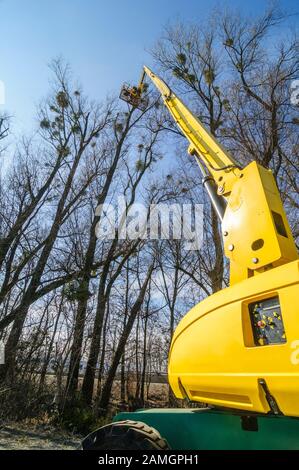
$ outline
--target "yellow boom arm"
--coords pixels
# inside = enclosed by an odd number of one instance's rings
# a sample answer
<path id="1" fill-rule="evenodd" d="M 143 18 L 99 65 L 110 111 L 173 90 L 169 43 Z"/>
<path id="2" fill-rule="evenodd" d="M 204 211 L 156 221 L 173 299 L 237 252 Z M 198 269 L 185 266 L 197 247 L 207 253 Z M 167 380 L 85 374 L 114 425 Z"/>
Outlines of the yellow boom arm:
<path id="1" fill-rule="evenodd" d="M 189 153 L 195 156 L 201 168 L 203 163 L 210 176 L 217 188 L 217 193 L 213 196 L 227 199 L 227 205 L 221 217 L 222 222 L 224 249 L 226 255 L 230 260 L 230 279 L 232 284 L 272 268 L 289 262 L 298 259 L 298 254 L 286 216 L 275 180 L 271 171 L 253 161 L 242 170 L 229 154 L 179 98 L 173 92 L 166 83 L 145 66 L 139 86 L 141 92 L 145 73 L 150 78 L 163 97 L 164 103 L 181 131 L 189 141 Z"/>
<path id="2" fill-rule="evenodd" d="M 173 92 L 165 82 L 151 71 L 148 67 L 144 67 L 144 71 L 151 79 L 161 94 L 165 104 L 181 131 L 189 141 L 190 145 L 188 150 L 191 155 L 199 156 L 212 176 L 218 187 L 218 194 L 224 196 L 229 194 L 235 181 L 240 177 L 241 172 L 237 164 L 229 153 L 224 149 L 204 126 L 178 97 Z"/>

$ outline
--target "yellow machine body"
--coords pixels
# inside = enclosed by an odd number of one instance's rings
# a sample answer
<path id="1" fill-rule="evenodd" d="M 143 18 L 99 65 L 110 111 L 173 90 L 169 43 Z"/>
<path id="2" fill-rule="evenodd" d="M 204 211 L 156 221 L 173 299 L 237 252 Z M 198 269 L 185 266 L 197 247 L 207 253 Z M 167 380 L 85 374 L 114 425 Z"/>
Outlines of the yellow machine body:
<path id="1" fill-rule="evenodd" d="M 298 319 L 299 279 L 299 261 L 293 261 L 227 288 L 212 295 L 194 307 L 180 322 L 173 337 L 169 359 L 169 382 L 176 396 L 180 398 L 188 398 L 193 401 L 264 413 L 271 411 L 265 392 L 260 382 L 264 380 L 281 413 L 290 416 L 299 416 L 299 323 Z M 250 306 L 259 304 L 269 299 L 277 299 L 280 305 L 280 309 L 276 307 L 265 309 L 262 314 L 267 318 L 259 320 L 255 328 L 251 318 L 254 314 Z M 266 330 L 278 318 L 275 328 L 279 330 L 275 343 L 265 344 L 254 335 L 254 329 Z"/>
<path id="2" fill-rule="evenodd" d="M 230 262 L 230 286 L 212 295 L 194 307 L 180 322 L 173 336 L 169 359 L 169 381 L 176 397 L 227 407 L 263 413 L 273 412 L 293 416 L 299 416 L 299 262 L 297 250 L 274 177 L 271 171 L 253 161 L 242 169 L 238 164 L 180 99 L 173 92 L 166 83 L 145 66 L 138 89 L 141 97 L 144 87 L 143 80 L 147 74 L 161 94 L 165 105 L 189 143 L 189 153 L 195 157 L 204 176 L 202 184 L 210 183 L 206 186 L 214 207 L 221 219 L 224 251 Z M 132 98 L 129 102 L 136 106 Z"/>

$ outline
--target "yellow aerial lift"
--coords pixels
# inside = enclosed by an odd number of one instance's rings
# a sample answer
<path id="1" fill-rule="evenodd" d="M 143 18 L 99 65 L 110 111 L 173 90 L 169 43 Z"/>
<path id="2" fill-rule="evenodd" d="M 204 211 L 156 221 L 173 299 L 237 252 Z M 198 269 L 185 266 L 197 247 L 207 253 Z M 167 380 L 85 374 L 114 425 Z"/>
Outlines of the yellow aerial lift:
<path id="1" fill-rule="evenodd" d="M 203 184 L 221 221 L 224 251 L 230 262 L 230 286 L 208 297 L 193 308 L 180 322 L 175 332 L 170 349 L 168 373 L 170 385 L 176 397 L 207 404 L 211 407 L 194 410 L 150 410 L 118 414 L 113 424 L 102 428 L 84 441 L 87 449 L 91 442 L 99 448 L 99 441 L 116 445 L 113 436 L 116 431 L 118 442 L 126 440 L 128 433 L 135 433 L 136 442 L 146 435 L 147 442 L 151 441 L 154 448 L 162 448 L 166 445 L 159 435 L 147 425 L 154 426 L 173 448 L 181 449 L 258 448 L 299 448 L 299 397 L 299 260 L 296 247 L 272 172 L 254 161 L 243 168 L 236 162 L 161 78 L 155 75 L 149 68 L 145 67 L 138 87 L 123 86 L 121 97 L 133 106 L 142 109 L 148 104 L 144 95 L 144 80 L 147 75 L 159 91 L 172 117 L 189 142 L 189 154 L 195 158 L 203 175 Z M 183 425 L 188 427 L 188 437 L 184 438 Z M 154 433 L 154 438 L 150 439 L 150 432 Z"/>

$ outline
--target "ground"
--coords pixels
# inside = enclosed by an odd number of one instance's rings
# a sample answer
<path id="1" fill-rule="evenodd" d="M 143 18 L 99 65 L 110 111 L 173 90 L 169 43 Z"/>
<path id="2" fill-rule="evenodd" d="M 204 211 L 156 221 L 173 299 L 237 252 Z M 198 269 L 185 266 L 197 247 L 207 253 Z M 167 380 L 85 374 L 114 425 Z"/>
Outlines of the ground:
<path id="1" fill-rule="evenodd" d="M 17 423 L 12 423 L 8 425 L 4 425 L 0 427 L 0 450 L 72 450 L 77 449 L 80 445 L 80 438 L 77 436 L 56 430 L 49 426 L 31 426 Z"/>
<path id="2" fill-rule="evenodd" d="M 79 448 L 82 437 L 56 429 L 47 422 L 42 422 L 34 419 L 27 422 L 0 422 L 0 450 L 53 450 L 70 450 Z M 155 379 L 147 388 L 147 398 L 146 407 L 152 408 L 159 407 L 165 407 L 168 399 L 169 388 L 164 377 Z M 115 410 L 120 410 L 119 404 L 120 400 L 120 383 L 116 380 L 114 383 L 111 395 L 111 405 L 115 406 Z M 132 390 L 127 389 L 127 392 L 134 394 L 136 385 L 134 381 L 129 383 Z M 48 378 L 50 384 L 53 379 L 50 375 Z M 130 410 L 130 407 L 126 408 L 122 408 L 122 410 Z M 161 380 L 160 384 L 157 380 Z"/>

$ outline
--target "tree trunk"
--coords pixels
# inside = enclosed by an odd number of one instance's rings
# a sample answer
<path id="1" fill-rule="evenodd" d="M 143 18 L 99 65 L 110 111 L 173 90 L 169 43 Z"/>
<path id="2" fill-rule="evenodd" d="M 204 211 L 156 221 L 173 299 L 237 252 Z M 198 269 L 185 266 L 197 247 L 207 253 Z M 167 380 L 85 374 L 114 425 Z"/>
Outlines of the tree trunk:
<path id="1" fill-rule="evenodd" d="M 136 335 L 135 350 L 135 373 L 136 377 L 135 394 L 135 399 L 139 398 L 140 394 L 140 383 L 139 364 L 139 315 L 137 315 Z"/>
<path id="2" fill-rule="evenodd" d="M 20 338 L 29 307 L 27 307 L 17 317 L 14 322 L 5 346 L 5 364 L 1 365 L 0 370 L 0 380 L 3 381 L 7 380 L 11 382 L 14 380 L 15 370 L 15 363 L 18 343 Z"/>
<path id="3" fill-rule="evenodd" d="M 92 403 L 94 384 L 96 369 L 100 348 L 102 331 L 105 312 L 106 302 L 106 298 L 101 286 L 98 295 L 98 300 L 92 338 L 88 360 L 84 377 L 82 388 L 82 396 L 87 404 Z"/>
<path id="4" fill-rule="evenodd" d="M 148 316 L 148 312 L 147 310 L 144 322 L 144 328 L 143 349 L 143 356 L 142 365 L 141 380 L 140 391 L 140 395 L 142 402 L 143 406 L 144 405 L 145 397 L 145 381 L 146 377 L 147 357 L 147 334 Z"/>
<path id="5" fill-rule="evenodd" d="M 137 299 L 134 304 L 128 316 L 128 320 L 119 340 L 118 345 L 109 370 L 107 376 L 105 383 L 103 387 L 99 403 L 99 407 L 102 411 L 107 409 L 113 383 L 118 366 L 126 344 L 129 336 L 132 330 L 133 325 L 142 305 L 146 291 L 147 286 L 151 275 L 153 270 L 153 265 L 151 265 L 147 273 L 147 275 L 141 289 Z"/>
<path id="6" fill-rule="evenodd" d="M 222 238 L 220 234 L 219 221 L 215 209 L 211 208 L 212 229 L 212 233 L 215 250 L 215 261 L 214 266 L 210 274 L 212 289 L 213 293 L 214 293 L 222 289 L 224 273 L 224 259 L 222 243 Z"/>
<path id="7" fill-rule="evenodd" d="M 126 399 L 126 385 L 125 366 L 125 350 L 121 357 L 121 365 L 120 384 L 120 397 L 121 403 L 125 403 Z"/>
<path id="8" fill-rule="evenodd" d="M 40 393 L 43 388 L 45 379 L 48 367 L 50 360 L 56 333 L 57 331 L 59 321 L 61 314 L 64 297 L 62 297 L 59 307 L 59 308 L 55 322 L 53 331 L 48 349 L 43 366 L 41 371 L 39 383 L 39 391 Z"/>

